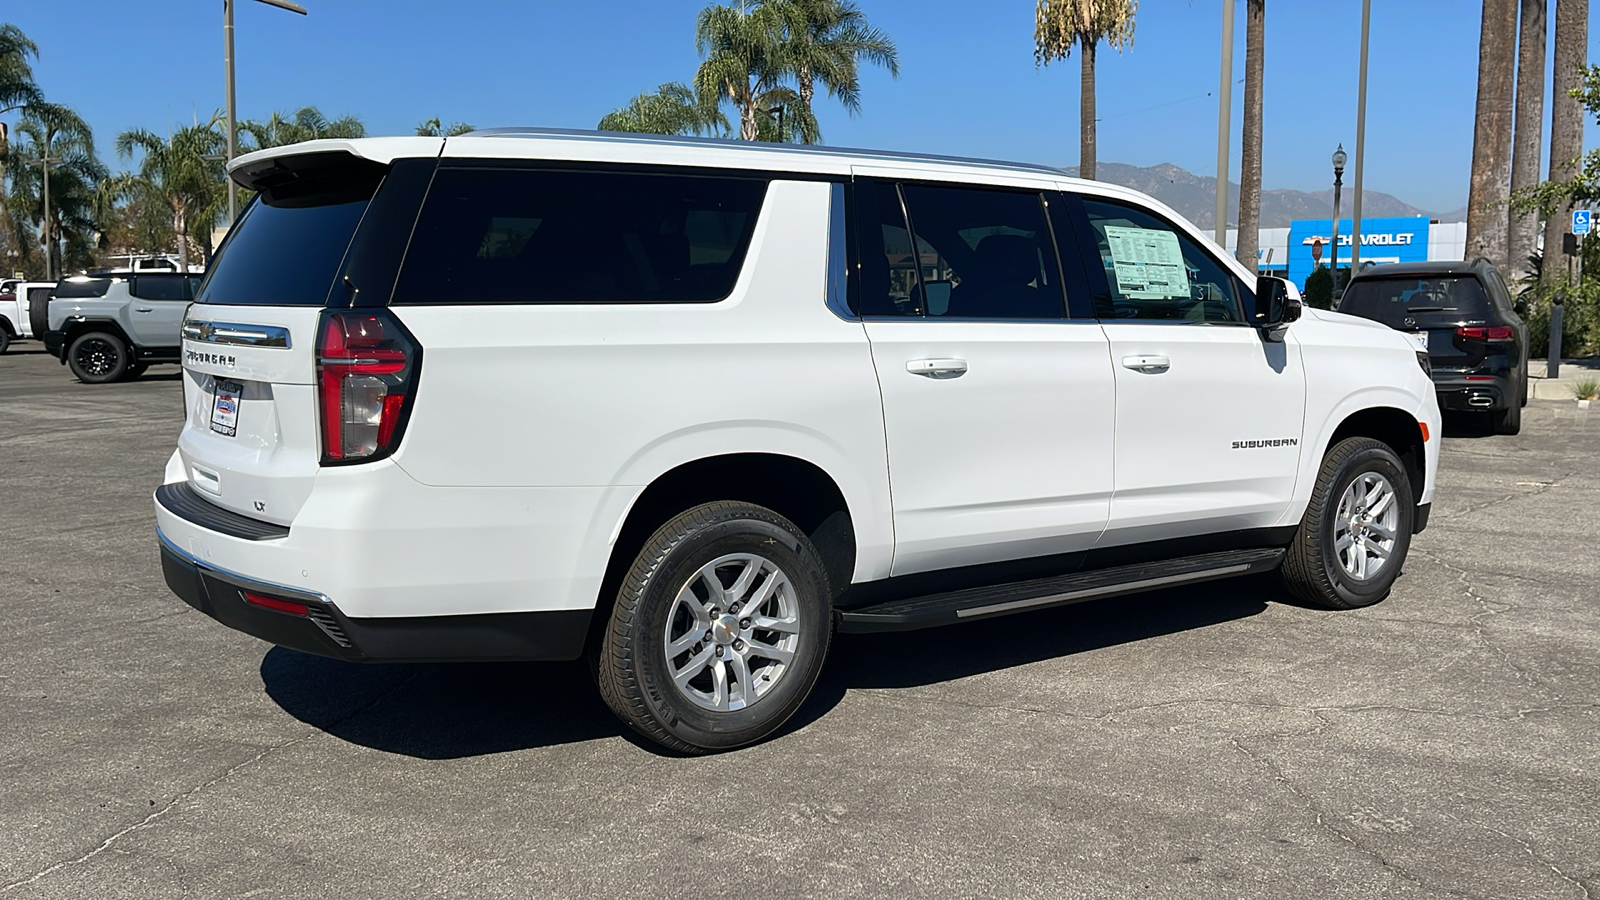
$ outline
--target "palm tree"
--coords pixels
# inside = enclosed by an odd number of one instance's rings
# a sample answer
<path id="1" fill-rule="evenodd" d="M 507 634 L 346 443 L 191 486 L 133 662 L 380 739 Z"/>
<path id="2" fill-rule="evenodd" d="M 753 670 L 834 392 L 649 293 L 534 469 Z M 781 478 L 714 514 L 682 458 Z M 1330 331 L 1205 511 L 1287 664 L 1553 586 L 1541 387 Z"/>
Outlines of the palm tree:
<path id="1" fill-rule="evenodd" d="M 897 49 L 890 37 L 869 23 L 864 14 L 851 0 L 774 0 L 786 22 L 787 39 L 785 45 L 797 87 L 799 104 L 811 111 L 815 87 L 818 82 L 854 116 L 860 109 L 859 67 L 862 60 L 883 66 L 897 79 L 899 72 Z"/>
<path id="2" fill-rule="evenodd" d="M 10 235 L 26 266 L 42 264 L 48 278 L 58 277 L 65 267 L 89 264 L 98 232 L 94 201 L 97 184 L 106 176 L 105 168 L 96 155 L 91 129 L 74 111 L 56 104 L 34 102 L 24 107 L 13 137 L 6 149 L 5 169 L 9 184 L 3 202 L 10 225 Z M 44 217 L 45 170 L 48 168 L 49 218 Z M 37 163 L 45 157 L 55 160 L 47 167 Z"/>
<path id="3" fill-rule="evenodd" d="M 719 108 L 715 97 L 707 98 L 696 95 L 693 89 L 679 82 L 671 82 L 660 85 L 654 93 L 640 93 L 625 106 L 608 114 L 596 126 L 602 131 L 647 133 L 673 135 L 726 135 L 730 124 Z"/>
<path id="4" fill-rule="evenodd" d="M 1513 195 L 1539 183 L 1543 111 L 1547 0 L 1521 0 L 1514 120 L 1511 189 Z M 1539 222 L 1536 212 L 1512 209 L 1510 213 L 1508 239 L 1508 260 L 1516 271 L 1505 273 L 1508 280 L 1521 280 L 1529 271 L 1526 261 L 1535 253 Z"/>
<path id="5" fill-rule="evenodd" d="M 1264 17 L 1265 0 L 1247 0 L 1246 54 L 1241 165 L 1241 183 L 1237 233 L 1236 258 L 1253 272 L 1257 269 L 1260 213 L 1262 156 Z"/>
<path id="6" fill-rule="evenodd" d="M 1096 158 L 1096 113 L 1095 64 L 1097 45 L 1102 42 L 1119 51 L 1132 43 L 1138 0 L 1036 0 L 1035 56 L 1036 66 L 1067 58 L 1075 44 L 1080 48 L 1081 80 L 1080 107 L 1080 153 L 1079 176 L 1088 179 L 1095 178 Z"/>
<path id="7" fill-rule="evenodd" d="M 696 47 L 704 58 L 695 76 L 694 89 L 699 96 L 730 100 L 739 113 L 739 139 L 756 141 L 761 135 L 761 117 L 778 109 L 788 110 L 771 95 L 784 86 L 783 81 L 792 71 L 786 45 L 786 22 L 781 5 L 764 3 L 748 9 L 714 5 L 702 10 L 696 21 Z"/>
<path id="8" fill-rule="evenodd" d="M 1572 94 L 1581 87 L 1586 53 L 1589 12 L 1589 0 L 1556 0 L 1551 109 L 1551 128 L 1548 181 L 1558 183 L 1570 181 L 1577 173 L 1577 159 L 1583 152 L 1584 117 L 1581 101 Z M 1559 256 L 1563 236 L 1567 231 L 1572 206 L 1564 202 L 1550 211 L 1545 227 L 1545 263 L 1541 272 L 1544 283 L 1549 286 L 1564 278 L 1569 268 Z"/>
<path id="9" fill-rule="evenodd" d="M 441 125 L 441 120 L 436 117 L 424 121 L 417 126 L 415 132 L 417 136 L 430 137 L 453 137 L 468 133 L 474 130 L 474 126 L 463 122 L 453 123 L 447 127 Z"/>
<path id="10" fill-rule="evenodd" d="M 239 130 L 251 139 L 254 149 L 262 149 L 324 138 L 360 138 L 366 135 L 363 123 L 356 116 L 345 116 L 331 121 L 314 106 L 307 106 L 290 115 L 274 112 L 265 123 L 249 120 L 239 123 Z"/>
<path id="11" fill-rule="evenodd" d="M 1502 270 L 1508 269 L 1507 240 L 1510 219 L 1507 202 L 1510 186 L 1512 120 L 1516 48 L 1517 0 L 1483 0 L 1475 123 L 1467 217 L 1466 258 L 1486 257 Z"/>
<path id="12" fill-rule="evenodd" d="M 37 57 L 37 47 L 15 24 L 0 24 L 0 114 L 12 112 L 29 104 L 41 102 L 42 97 L 35 83 L 29 59 Z M 9 137 L 6 123 L 0 120 L 0 210 L 4 207 L 4 193 L 5 175 L 4 164 Z M 10 234 L 11 228 L 0 229 L 0 235 Z"/>
<path id="13" fill-rule="evenodd" d="M 191 239 L 196 241 L 209 264 L 211 230 L 226 202 L 226 184 L 221 157 L 227 141 L 215 118 L 209 123 L 178 129 L 166 140 L 144 128 L 121 133 L 114 144 L 118 157 L 126 160 L 141 155 L 139 172 L 125 173 L 106 180 L 101 189 L 102 208 L 124 201 L 136 201 L 168 211 L 181 270 L 187 271 Z"/>

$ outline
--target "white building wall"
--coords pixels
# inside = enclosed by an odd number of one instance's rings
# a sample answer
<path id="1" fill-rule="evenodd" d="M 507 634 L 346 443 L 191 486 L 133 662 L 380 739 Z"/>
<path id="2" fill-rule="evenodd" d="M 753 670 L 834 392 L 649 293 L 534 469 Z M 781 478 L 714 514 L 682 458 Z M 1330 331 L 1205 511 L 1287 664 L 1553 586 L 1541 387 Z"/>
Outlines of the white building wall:
<path id="1" fill-rule="evenodd" d="M 1434 223 L 1429 225 L 1428 261 L 1460 261 L 1464 259 L 1466 240 L 1466 222 L 1458 223 Z"/>

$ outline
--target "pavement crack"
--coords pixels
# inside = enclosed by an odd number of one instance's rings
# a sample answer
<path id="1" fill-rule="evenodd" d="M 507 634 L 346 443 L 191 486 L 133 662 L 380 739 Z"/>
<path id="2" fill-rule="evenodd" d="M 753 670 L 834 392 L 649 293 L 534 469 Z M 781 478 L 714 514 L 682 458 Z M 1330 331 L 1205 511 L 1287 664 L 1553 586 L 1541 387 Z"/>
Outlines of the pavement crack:
<path id="1" fill-rule="evenodd" d="M 1582 879 L 1569 874 L 1547 859 L 1539 855 L 1529 842 L 1496 828 L 1476 822 L 1468 823 L 1502 837 L 1516 844 L 1526 852 L 1530 858 L 1542 864 L 1557 876 L 1577 888 L 1581 893 L 1582 900 L 1594 900 L 1594 895 Z"/>
<path id="2" fill-rule="evenodd" d="M 1514 661 L 1511 654 L 1490 640 L 1484 619 L 1515 609 L 1514 605 L 1489 599 L 1480 593 L 1472 580 L 1469 570 L 1430 552 L 1413 547 L 1411 553 L 1437 565 L 1455 575 L 1460 589 L 1464 594 L 1480 607 L 1480 611 L 1468 617 L 1467 621 L 1474 631 L 1477 642 L 1501 660 L 1502 664 L 1521 680 L 1531 685 L 1548 690 L 1550 687 Z"/>
<path id="3" fill-rule="evenodd" d="M 332 729 L 351 720 L 384 701 L 397 692 L 417 676 L 413 671 L 395 683 L 393 687 L 364 704 L 353 709 L 345 715 L 312 732 L 266 748 L 248 759 L 234 765 L 218 775 L 178 795 L 142 819 L 110 835 L 88 852 L 76 858 L 57 862 L 25 878 L 0 886 L 0 895 L 35 883 L 58 871 L 87 862 L 112 848 L 120 840 L 130 834 L 149 828 L 184 801 L 230 778 L 272 754 L 309 740 L 317 733 L 327 733 Z"/>

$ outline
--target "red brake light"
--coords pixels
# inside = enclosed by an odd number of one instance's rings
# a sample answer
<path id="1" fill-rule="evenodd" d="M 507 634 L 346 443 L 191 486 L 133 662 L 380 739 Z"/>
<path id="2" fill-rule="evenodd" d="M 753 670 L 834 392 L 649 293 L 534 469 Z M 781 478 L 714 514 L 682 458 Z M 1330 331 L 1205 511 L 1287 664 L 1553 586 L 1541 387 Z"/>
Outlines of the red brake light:
<path id="1" fill-rule="evenodd" d="M 1456 330 L 1457 336 L 1464 340 L 1470 341 L 1489 342 L 1510 341 L 1514 339 L 1513 329 L 1508 326 L 1459 326 Z"/>
<path id="2" fill-rule="evenodd" d="M 414 388 L 421 350 L 398 323 L 385 312 L 329 311 L 324 317 L 318 339 L 318 396 L 323 444 L 322 463 L 327 464 L 380 458 L 392 451 L 398 442 Z"/>

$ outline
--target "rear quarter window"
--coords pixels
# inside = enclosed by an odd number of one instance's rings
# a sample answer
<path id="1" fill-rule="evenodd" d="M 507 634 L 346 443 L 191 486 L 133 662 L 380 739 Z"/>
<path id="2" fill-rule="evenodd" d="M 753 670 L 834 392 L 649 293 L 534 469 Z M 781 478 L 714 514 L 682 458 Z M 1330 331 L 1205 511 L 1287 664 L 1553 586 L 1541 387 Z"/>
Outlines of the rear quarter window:
<path id="1" fill-rule="evenodd" d="M 348 171 L 337 171 L 262 192 L 252 201 L 221 248 L 197 298 L 200 303 L 240 305 L 324 305 L 355 232 L 380 181 L 368 168 Z"/>
<path id="2" fill-rule="evenodd" d="M 768 185 L 765 178 L 647 173 L 473 168 L 440 168 L 428 192 L 394 294 L 396 304 L 485 303 L 715 302 L 729 296 L 741 268 Z"/>
<path id="3" fill-rule="evenodd" d="M 103 297 L 108 291 L 112 283 L 112 279 L 106 278 L 95 278 L 91 279 L 76 278 L 63 280 L 56 285 L 52 296 L 58 299 L 79 299 Z"/>

